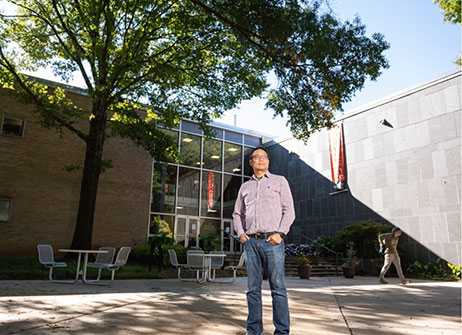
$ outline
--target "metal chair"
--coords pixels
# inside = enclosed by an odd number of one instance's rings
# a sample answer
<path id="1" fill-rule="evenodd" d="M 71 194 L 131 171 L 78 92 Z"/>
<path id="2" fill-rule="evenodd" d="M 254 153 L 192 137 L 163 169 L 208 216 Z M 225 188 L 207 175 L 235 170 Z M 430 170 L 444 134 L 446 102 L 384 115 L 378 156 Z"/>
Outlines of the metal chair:
<path id="1" fill-rule="evenodd" d="M 85 278 L 85 283 L 89 284 L 106 285 L 111 285 L 114 280 L 115 275 L 115 271 L 120 269 L 121 267 L 125 265 L 128 259 L 128 257 L 131 251 L 131 247 L 121 247 L 117 255 L 116 259 L 114 263 L 106 263 L 98 264 L 97 268 L 103 269 L 107 269 L 111 271 L 112 271 L 111 278 L 111 280 L 107 283 L 105 283 L 99 284 L 99 280 L 95 280 L 87 281 Z M 94 264 L 93 267 L 97 267 Z"/>
<path id="2" fill-rule="evenodd" d="M 192 271 L 196 271 L 196 282 L 201 283 L 205 282 L 206 278 L 206 272 L 207 270 L 205 265 L 204 252 L 201 250 L 188 250 L 187 253 L 187 266 L 188 270 Z"/>
<path id="3" fill-rule="evenodd" d="M 103 268 L 107 268 L 107 264 L 112 264 L 114 259 L 116 249 L 112 247 L 101 247 L 100 246 L 99 251 L 108 251 L 105 253 L 99 253 L 97 254 L 95 262 L 89 263 L 88 262 L 87 266 L 93 268 L 98 268 L 98 275 L 96 279 L 93 281 L 89 281 L 91 282 L 95 282 L 99 281 L 101 276 L 101 272 Z"/>
<path id="4" fill-rule="evenodd" d="M 237 271 L 245 268 L 244 264 L 245 262 L 245 254 L 244 251 L 241 255 L 241 256 L 237 265 L 227 266 L 224 268 L 225 270 L 230 269 L 228 270 L 233 270 L 233 278 L 231 282 L 229 283 L 233 283 L 235 281 L 237 273 Z"/>
<path id="5" fill-rule="evenodd" d="M 182 264 L 178 262 L 176 251 L 173 249 L 169 249 L 168 252 L 170 260 L 171 265 L 175 267 L 178 271 L 177 275 L 179 280 L 184 281 L 195 281 L 195 279 L 182 278 L 181 275 L 181 270 L 183 269 L 187 269 L 188 267 L 188 265 L 186 264 Z"/>
<path id="6" fill-rule="evenodd" d="M 211 261 L 211 265 L 212 273 L 208 275 L 210 275 L 210 280 L 214 281 L 216 274 L 216 269 L 220 269 L 223 267 L 224 263 L 224 257 L 212 257 L 210 261 Z M 221 251 L 210 251 L 210 254 L 222 254 L 225 252 Z"/>
<path id="7" fill-rule="evenodd" d="M 52 274 L 54 268 L 62 268 L 67 267 L 67 263 L 63 262 L 55 262 L 54 257 L 52 246 L 43 244 L 37 245 L 39 260 L 39 262 L 49 269 L 49 281 L 57 283 L 74 283 L 77 281 L 77 277 L 73 280 L 54 280 Z"/>

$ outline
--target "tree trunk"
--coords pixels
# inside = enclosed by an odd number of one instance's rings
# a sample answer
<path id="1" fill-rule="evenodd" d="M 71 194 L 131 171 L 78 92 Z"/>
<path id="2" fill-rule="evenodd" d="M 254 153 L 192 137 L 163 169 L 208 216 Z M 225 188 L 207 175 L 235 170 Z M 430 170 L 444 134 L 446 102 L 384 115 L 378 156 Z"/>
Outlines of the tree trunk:
<path id="1" fill-rule="evenodd" d="M 101 170 L 103 148 L 105 137 L 106 115 L 106 108 L 95 102 L 93 105 L 93 115 L 96 115 L 90 122 L 90 129 L 86 147 L 86 152 L 81 187 L 79 205 L 75 229 L 73 239 L 71 246 L 72 249 L 92 249 L 92 241 L 93 225 L 99 179 Z"/>

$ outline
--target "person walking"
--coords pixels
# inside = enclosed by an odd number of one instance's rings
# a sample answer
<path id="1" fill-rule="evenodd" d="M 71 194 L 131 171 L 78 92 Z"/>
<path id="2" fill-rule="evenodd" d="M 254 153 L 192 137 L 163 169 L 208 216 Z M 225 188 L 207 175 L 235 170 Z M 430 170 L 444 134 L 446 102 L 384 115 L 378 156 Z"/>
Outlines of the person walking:
<path id="1" fill-rule="evenodd" d="M 283 239 L 288 232 L 295 218 L 293 199 L 289 185 L 286 179 L 282 176 L 272 174 L 268 171 L 269 165 L 268 152 L 260 147 L 252 150 L 249 162 L 253 169 L 254 174 L 250 180 L 242 184 L 239 191 L 233 212 L 234 228 L 244 247 L 248 286 L 247 297 L 248 312 L 247 323 L 247 335 L 259 335 L 263 334 L 262 309 L 262 298 L 261 289 L 263 277 L 263 268 L 267 268 L 272 298 L 274 334 L 283 335 L 288 335 L 290 330 L 290 316 L 285 283 L 284 260 L 285 256 Z"/>
<path id="2" fill-rule="evenodd" d="M 401 268 L 401 263 L 399 255 L 397 249 L 398 242 L 402 232 L 399 227 L 394 227 L 391 232 L 379 235 L 378 238 L 381 250 L 385 257 L 384 264 L 381 270 L 379 278 L 380 283 L 385 284 L 389 283 L 384 278 L 389 269 L 392 263 L 394 264 L 401 282 L 404 285 L 408 284 L 410 281 L 405 278 L 403 272 Z"/>

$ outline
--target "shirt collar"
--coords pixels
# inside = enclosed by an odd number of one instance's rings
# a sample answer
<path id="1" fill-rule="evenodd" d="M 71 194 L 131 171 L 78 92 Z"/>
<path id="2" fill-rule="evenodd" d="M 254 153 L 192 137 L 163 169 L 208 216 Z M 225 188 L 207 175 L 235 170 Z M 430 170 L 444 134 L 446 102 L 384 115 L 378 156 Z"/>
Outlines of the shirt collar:
<path id="1" fill-rule="evenodd" d="M 271 173 L 267 170 L 263 176 L 264 177 L 269 178 L 271 177 Z M 259 180 L 253 173 L 252 178 L 253 179 L 258 181 Z"/>

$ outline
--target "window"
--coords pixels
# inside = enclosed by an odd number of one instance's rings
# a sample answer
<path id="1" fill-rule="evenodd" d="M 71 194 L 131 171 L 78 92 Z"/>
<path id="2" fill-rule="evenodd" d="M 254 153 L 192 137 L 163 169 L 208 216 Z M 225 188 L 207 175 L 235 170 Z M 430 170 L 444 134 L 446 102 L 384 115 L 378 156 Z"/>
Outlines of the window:
<path id="1" fill-rule="evenodd" d="M 151 211 L 155 212 L 166 213 L 174 213 L 174 206 L 176 190 L 177 168 L 178 167 L 170 165 L 159 163 L 155 163 L 153 174 L 152 191 L 152 196 Z"/>
<path id="2" fill-rule="evenodd" d="M 260 146 L 260 138 L 247 135 L 245 135 L 244 140 L 244 144 L 257 147 Z"/>
<path id="3" fill-rule="evenodd" d="M 217 173 L 204 171 L 202 173 L 202 182 L 201 211 L 201 216 L 216 217 L 220 217 L 221 213 L 221 173 Z"/>
<path id="4" fill-rule="evenodd" d="M 161 131 L 167 135 L 173 138 L 174 142 L 176 146 L 177 149 L 178 147 L 178 132 L 176 131 L 171 130 L 167 129 L 157 128 Z M 174 163 L 174 162 L 173 158 L 169 157 L 167 157 L 167 162 Z"/>
<path id="5" fill-rule="evenodd" d="M 225 143 L 224 162 L 224 168 L 226 172 L 237 174 L 242 174 L 242 149 L 241 145 L 238 145 L 229 143 Z"/>
<path id="6" fill-rule="evenodd" d="M 181 133 L 180 154 L 180 164 L 185 165 L 197 167 L 201 167 L 201 136 L 192 135 L 185 133 Z"/>
<path id="7" fill-rule="evenodd" d="M 23 137 L 24 135 L 25 124 L 26 122 L 24 118 L 8 115 L 4 114 L 2 120 L 1 134 L 4 135 L 19 137 Z"/>
<path id="8" fill-rule="evenodd" d="M 223 218 L 231 218 L 234 210 L 234 206 L 241 184 L 242 178 L 239 176 L 224 175 L 223 178 L 224 178 L 223 205 Z"/>
<path id="9" fill-rule="evenodd" d="M 212 170 L 221 171 L 222 167 L 222 141 L 210 139 L 204 139 L 203 168 Z"/>
<path id="10" fill-rule="evenodd" d="M 0 221 L 9 222 L 11 218 L 12 209 L 13 203 L 13 199 L 9 198 L 0 198 Z"/>
<path id="11" fill-rule="evenodd" d="M 244 169 L 244 174 L 248 176 L 252 176 L 253 174 L 253 169 L 250 164 L 249 162 L 251 153 L 254 148 L 246 147 L 244 147 L 244 163 L 243 161 Z"/>
<path id="12" fill-rule="evenodd" d="M 178 214 L 193 215 L 198 215 L 199 211 L 199 194 L 200 184 L 199 179 L 200 175 L 200 170 L 196 169 L 192 169 L 181 167 L 180 166 L 179 171 L 178 196 L 176 208 Z"/>
<path id="13" fill-rule="evenodd" d="M 160 232 L 170 237 L 173 237 L 174 222 L 174 216 L 168 215 L 163 215 L 151 214 L 150 235 L 157 234 Z"/>
<path id="14" fill-rule="evenodd" d="M 202 130 L 200 128 L 198 124 L 182 120 L 182 131 L 185 131 L 197 134 L 202 134 Z"/>
<path id="15" fill-rule="evenodd" d="M 226 141 L 230 141 L 238 143 L 242 143 L 242 134 L 237 133 L 225 130 L 225 139 Z"/>

